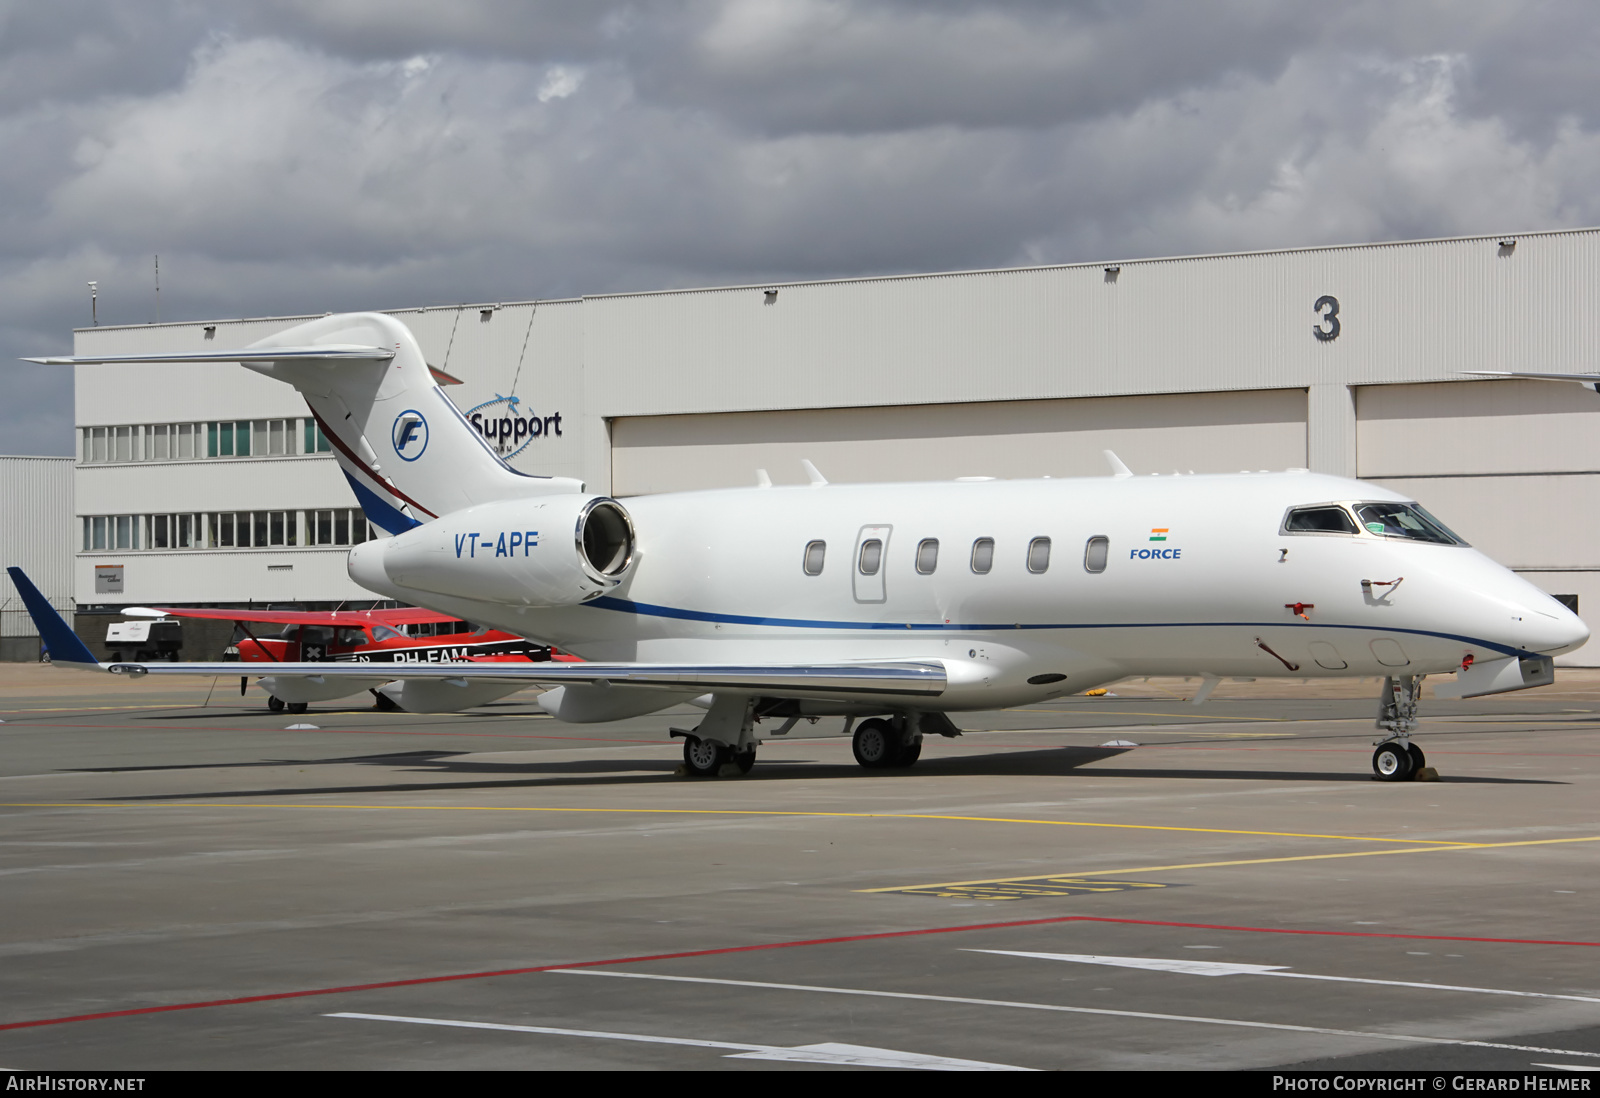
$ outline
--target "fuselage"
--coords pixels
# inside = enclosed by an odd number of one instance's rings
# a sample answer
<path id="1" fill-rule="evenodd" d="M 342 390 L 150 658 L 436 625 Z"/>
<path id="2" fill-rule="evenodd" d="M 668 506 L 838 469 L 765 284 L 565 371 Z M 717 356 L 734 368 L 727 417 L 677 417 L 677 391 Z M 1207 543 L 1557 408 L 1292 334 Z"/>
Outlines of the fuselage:
<path id="1" fill-rule="evenodd" d="M 617 586 L 579 605 L 555 608 L 520 605 L 513 585 L 491 603 L 392 588 L 387 592 L 537 639 L 591 660 L 783 664 L 899 659 L 941 659 L 950 670 L 950 687 L 936 709 L 1024 704 L 1134 674 L 1309 677 L 1439 673 L 1457 670 L 1464 661 L 1567 652 L 1586 641 L 1589 630 L 1567 608 L 1469 546 L 1374 533 L 1356 520 L 1348 532 L 1291 532 L 1285 516 L 1309 505 L 1406 500 L 1363 481 L 1294 473 L 754 488 L 638 497 L 625 501 L 637 532 L 636 558 Z M 352 553 L 351 574 L 371 587 L 379 541 Z M 538 544 L 561 547 L 560 530 Z"/>

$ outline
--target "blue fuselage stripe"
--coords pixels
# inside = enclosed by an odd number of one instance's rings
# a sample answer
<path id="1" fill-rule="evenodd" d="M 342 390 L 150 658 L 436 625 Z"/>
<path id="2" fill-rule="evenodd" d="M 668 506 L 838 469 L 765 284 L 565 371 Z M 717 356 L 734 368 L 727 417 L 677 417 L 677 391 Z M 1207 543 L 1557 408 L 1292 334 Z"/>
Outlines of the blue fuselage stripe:
<path id="1" fill-rule="evenodd" d="M 603 595 L 582 605 L 641 616 L 774 628 L 905 632 L 926 631 L 963 633 L 1026 630 L 1089 630 L 1203 628 L 1278 629 L 1342 629 L 1388 634 L 1405 634 L 1451 640 L 1484 648 L 1510 656 L 1529 656 L 1530 652 L 1484 639 L 1435 631 L 1400 628 L 1382 628 L 1332 623 L 1247 622 L 1235 621 L 1195 622 L 1027 623 L 945 623 L 833 621 L 726 614 L 641 603 Z"/>

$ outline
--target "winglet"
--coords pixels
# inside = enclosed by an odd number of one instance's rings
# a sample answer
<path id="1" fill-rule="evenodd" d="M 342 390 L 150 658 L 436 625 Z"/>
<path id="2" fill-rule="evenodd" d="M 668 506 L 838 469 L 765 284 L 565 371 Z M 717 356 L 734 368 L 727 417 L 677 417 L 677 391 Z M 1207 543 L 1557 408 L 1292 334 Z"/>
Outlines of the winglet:
<path id="1" fill-rule="evenodd" d="M 32 583 L 21 569 L 13 566 L 7 570 L 44 642 L 53 662 L 100 668 L 99 662 Z"/>
<path id="2" fill-rule="evenodd" d="M 1133 473 L 1112 450 L 1106 449 L 1103 453 L 1111 468 L 1113 477 L 1119 479 L 1133 477 Z"/>

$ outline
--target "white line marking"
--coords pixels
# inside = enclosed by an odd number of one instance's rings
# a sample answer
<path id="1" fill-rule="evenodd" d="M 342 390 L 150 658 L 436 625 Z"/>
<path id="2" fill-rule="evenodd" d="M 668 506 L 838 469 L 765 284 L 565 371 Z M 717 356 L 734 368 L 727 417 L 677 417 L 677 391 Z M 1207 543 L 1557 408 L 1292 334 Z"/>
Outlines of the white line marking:
<path id="1" fill-rule="evenodd" d="M 1600 1003 L 1599 997 L 1405 981 L 1398 981 L 1303 973 L 1288 971 L 1286 966 L 1276 966 L 1204 962 L 1185 959 L 1169 960 L 1165 959 L 992 950 L 969 949 L 965 951 L 1030 958 L 1115 966 L 1196 975 L 1216 976 L 1240 974 L 1421 989 L 1561 1000 L 1591 1003 Z"/>
<path id="2" fill-rule="evenodd" d="M 552 969 L 549 973 L 798 991 L 1033 1010 L 1064 1013 L 1141 1019 L 1338 1036 L 1358 1039 L 1423 1044 L 1474 1047 L 1599 1058 L 1600 1053 L 1440 1037 L 1401 1034 L 1377 1031 L 1361 1031 L 1256 1021 L 1027 1002 L 837 987 L 652 974 L 594 969 Z"/>
<path id="3" fill-rule="evenodd" d="M 1166 959 L 1127 957 L 1103 955 L 1081 955 L 977 949 L 965 949 L 961 951 L 1114 966 L 1204 976 L 1222 976 L 1242 974 L 1272 975 L 1287 967 L 1221 962 L 1212 962 L 1195 959 Z"/>
<path id="4" fill-rule="evenodd" d="M 791 1047 L 599 1031 L 361 1013 L 345 1012 L 324 1015 L 335 1018 L 381 1021 L 560 1036 L 606 1039 L 643 1043 L 698 1047 L 733 1051 L 732 1058 L 855 1066 L 939 1070 L 1029 1071 L 1033 1069 L 979 1061 L 902 1052 L 894 1050 L 830 1042 Z"/>

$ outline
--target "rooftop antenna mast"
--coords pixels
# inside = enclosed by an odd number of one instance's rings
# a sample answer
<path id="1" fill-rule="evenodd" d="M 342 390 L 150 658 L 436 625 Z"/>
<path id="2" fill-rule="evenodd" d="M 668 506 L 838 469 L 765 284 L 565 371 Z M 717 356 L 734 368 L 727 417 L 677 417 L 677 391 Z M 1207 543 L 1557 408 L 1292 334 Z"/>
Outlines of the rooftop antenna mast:
<path id="1" fill-rule="evenodd" d="M 159 255 L 155 254 L 155 294 L 156 316 L 156 322 L 160 323 L 161 319 L 159 289 Z"/>
<path id="2" fill-rule="evenodd" d="M 97 313 L 97 281 L 89 281 L 87 284 L 91 292 L 91 309 L 92 325 L 98 326 Z"/>

